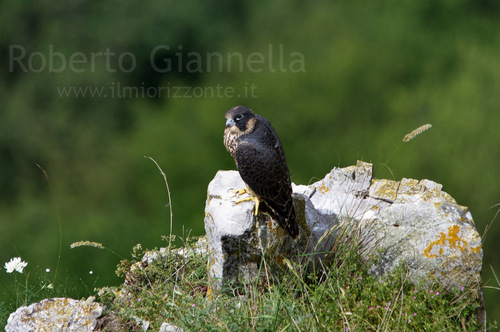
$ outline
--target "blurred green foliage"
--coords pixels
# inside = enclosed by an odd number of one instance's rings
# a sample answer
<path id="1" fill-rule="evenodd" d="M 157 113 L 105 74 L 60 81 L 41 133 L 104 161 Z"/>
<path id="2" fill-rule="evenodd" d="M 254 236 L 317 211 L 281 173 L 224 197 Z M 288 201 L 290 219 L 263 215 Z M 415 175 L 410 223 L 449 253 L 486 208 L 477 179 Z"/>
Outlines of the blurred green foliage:
<path id="1" fill-rule="evenodd" d="M 82 240 L 96 241 L 126 257 L 135 243 L 142 243 L 146 247 L 162 246 L 161 237 L 169 232 L 169 208 L 166 187 L 156 166 L 143 156 L 152 156 L 166 173 L 171 190 L 174 234 L 202 235 L 206 187 L 218 170 L 236 168 L 222 144 L 225 111 L 234 105 L 245 104 L 271 121 L 282 139 L 294 183 L 307 183 L 323 177 L 333 166 L 349 166 L 359 159 L 374 163 L 377 178 L 427 178 L 440 183 L 459 203 L 469 207 L 484 238 L 485 261 L 482 274 L 486 284 L 496 287 L 491 271 L 500 272 L 498 220 L 491 224 L 499 208 L 500 120 L 500 4 L 494 0 L 350 1 L 196 1 L 98 2 L 83 0 L 60 3 L 47 0 L 7 0 L 0 2 L 0 98 L 3 102 L 0 117 L 0 262 L 21 255 L 33 272 L 51 268 L 50 277 L 55 277 L 59 248 L 59 220 L 62 226 L 62 249 L 57 278 L 74 284 L 75 297 L 91 292 L 93 287 L 119 283 L 113 273 L 119 257 L 93 248 L 68 248 L 71 243 Z M 485 289 L 489 317 L 500 317 L 498 291 Z M 118 86 L 145 91 L 163 91 L 163 97 L 118 94 Z M 404 135 L 427 122 L 434 127 L 408 143 L 401 142 Z M 61 94 L 64 89 L 102 89 L 102 95 Z M 208 93 L 218 86 L 235 90 L 219 97 Z M 0 272 L 2 287 L 8 287 L 10 276 Z M 69 60 L 76 53 L 75 59 L 88 59 L 70 68 Z M 303 71 L 296 66 L 297 54 L 303 57 Z M 209 65 L 208 54 L 218 54 Z M 48 173 L 50 184 L 37 163 Z M 191 62 L 198 54 L 201 62 Z M 249 59 L 258 61 L 248 66 Z"/>

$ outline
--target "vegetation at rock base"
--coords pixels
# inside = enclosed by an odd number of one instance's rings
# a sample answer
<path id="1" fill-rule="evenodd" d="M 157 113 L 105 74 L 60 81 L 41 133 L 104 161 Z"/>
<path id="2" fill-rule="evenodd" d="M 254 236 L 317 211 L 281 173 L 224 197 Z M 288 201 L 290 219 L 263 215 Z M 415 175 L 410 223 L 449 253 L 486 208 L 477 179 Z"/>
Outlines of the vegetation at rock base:
<path id="1" fill-rule="evenodd" d="M 407 280 L 404 268 L 398 269 L 383 279 L 378 279 L 367 272 L 367 267 L 360 259 L 355 250 L 344 250 L 341 258 L 334 258 L 330 266 L 311 270 L 288 261 L 280 270 L 272 271 L 262 265 L 262 273 L 266 275 L 265 281 L 236 286 L 228 286 L 216 294 L 209 294 L 210 287 L 206 267 L 207 256 L 192 239 L 187 241 L 182 249 L 167 249 L 164 254 L 148 264 L 142 258 L 145 252 L 135 249 L 133 261 L 123 261 L 116 272 L 125 278 L 124 286 L 117 288 L 104 288 L 99 291 L 99 299 L 109 308 L 108 312 L 126 322 L 133 317 L 150 322 L 152 330 L 157 330 L 163 322 L 189 330 L 218 331 L 254 330 L 259 331 L 306 331 L 319 330 L 342 331 L 464 331 L 475 331 L 479 329 L 474 314 L 478 308 L 474 293 L 466 288 L 446 289 L 441 285 L 414 286 Z"/>

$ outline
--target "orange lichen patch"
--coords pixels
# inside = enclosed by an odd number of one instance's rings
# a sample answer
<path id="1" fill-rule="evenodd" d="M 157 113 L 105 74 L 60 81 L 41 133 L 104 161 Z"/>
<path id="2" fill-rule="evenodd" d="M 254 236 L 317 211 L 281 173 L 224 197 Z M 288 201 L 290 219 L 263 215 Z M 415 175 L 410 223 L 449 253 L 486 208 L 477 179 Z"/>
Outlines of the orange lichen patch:
<path id="1" fill-rule="evenodd" d="M 210 302 L 211 301 L 213 300 L 213 290 L 211 286 L 209 286 L 208 288 L 207 286 L 207 291 L 206 296 Z"/>
<path id="2" fill-rule="evenodd" d="M 480 243 L 477 247 L 470 247 L 470 250 L 475 253 L 480 253 L 482 249 L 482 247 Z"/>
<path id="3" fill-rule="evenodd" d="M 273 232 L 276 230 L 277 226 L 277 224 L 271 219 L 270 218 L 267 224 L 270 231 Z"/>
<path id="4" fill-rule="evenodd" d="M 451 249 L 457 249 L 462 252 L 467 247 L 468 242 L 458 236 L 458 232 L 460 231 L 460 228 L 457 224 L 452 226 L 448 227 L 448 234 L 443 233 L 445 232 L 440 232 L 439 238 L 436 240 L 431 242 L 428 246 L 423 252 L 425 256 L 431 258 L 435 258 L 442 255 L 444 251 L 444 247 L 446 246 Z M 434 246 L 438 247 L 438 253 L 432 253 Z"/>
<path id="5" fill-rule="evenodd" d="M 396 198 L 397 193 L 399 185 L 398 181 L 389 180 L 385 179 L 383 180 L 372 180 L 372 185 L 374 185 L 376 189 L 375 190 L 372 196 L 379 198 L 387 199 L 391 200 L 395 200 Z"/>
<path id="6" fill-rule="evenodd" d="M 323 184 L 318 188 L 319 191 L 324 194 L 328 192 L 330 189 Z"/>

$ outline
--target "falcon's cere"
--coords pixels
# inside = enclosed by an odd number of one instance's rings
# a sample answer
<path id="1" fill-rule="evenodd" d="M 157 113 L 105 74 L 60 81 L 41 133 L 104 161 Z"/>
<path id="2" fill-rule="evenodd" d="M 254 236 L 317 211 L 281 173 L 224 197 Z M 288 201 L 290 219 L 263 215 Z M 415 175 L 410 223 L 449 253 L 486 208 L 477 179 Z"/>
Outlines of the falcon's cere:
<path id="1" fill-rule="evenodd" d="M 293 205 L 290 175 L 281 143 L 277 134 L 269 121 L 255 113 L 250 109 L 244 106 L 237 106 L 232 108 L 225 114 L 226 122 L 226 128 L 224 132 L 224 145 L 235 161 L 237 167 L 241 177 L 247 186 L 249 193 L 254 196 L 250 199 L 256 201 L 255 214 L 259 211 L 268 213 L 295 240 L 299 235 L 299 229 L 295 219 L 295 213 Z M 243 199 L 239 202 L 249 199 Z"/>

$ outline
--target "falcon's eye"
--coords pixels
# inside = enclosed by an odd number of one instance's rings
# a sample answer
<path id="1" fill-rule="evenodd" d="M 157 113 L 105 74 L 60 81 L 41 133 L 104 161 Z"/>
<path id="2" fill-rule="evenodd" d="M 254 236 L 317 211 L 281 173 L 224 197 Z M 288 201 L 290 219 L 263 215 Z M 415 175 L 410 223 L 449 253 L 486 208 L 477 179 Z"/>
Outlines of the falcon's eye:
<path id="1" fill-rule="evenodd" d="M 243 114 L 239 114 L 235 117 L 235 121 L 238 121 L 242 119 L 243 118 Z"/>

